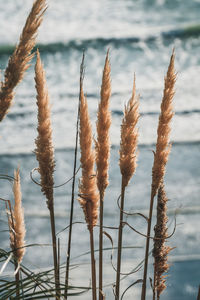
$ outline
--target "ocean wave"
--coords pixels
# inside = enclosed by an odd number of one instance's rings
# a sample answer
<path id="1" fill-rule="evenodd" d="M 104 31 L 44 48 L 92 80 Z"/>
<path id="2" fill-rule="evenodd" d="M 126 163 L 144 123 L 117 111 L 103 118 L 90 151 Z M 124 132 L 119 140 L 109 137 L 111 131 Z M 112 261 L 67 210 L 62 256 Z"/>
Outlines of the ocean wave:
<path id="1" fill-rule="evenodd" d="M 87 48 L 98 48 L 102 46 L 106 47 L 111 46 L 114 48 L 121 46 L 127 47 L 127 45 L 132 44 L 137 44 L 141 41 L 148 43 L 155 41 L 159 38 L 163 38 L 165 40 L 171 39 L 174 40 L 175 38 L 184 39 L 196 36 L 200 36 L 200 24 L 193 24 L 195 25 L 190 25 L 172 29 L 166 31 L 160 32 L 154 35 L 150 35 L 145 37 L 132 36 L 124 37 L 99 37 L 88 39 L 82 39 L 70 40 L 66 43 L 60 42 L 51 43 L 47 44 L 39 44 L 35 47 L 39 48 L 40 52 L 47 52 L 51 53 L 69 51 L 67 50 L 75 49 L 81 51 Z M 0 44 L 0 55 L 9 55 L 13 53 L 15 46 L 10 44 Z"/>
<path id="2" fill-rule="evenodd" d="M 26 147 L 22 148 L 14 148 L 10 149 L 9 147 L 9 153 L 8 150 L 2 151 L 0 154 L 0 159 L 4 157 L 17 157 L 15 158 L 21 157 L 19 158 L 28 157 L 35 156 L 35 155 L 32 149 L 29 149 Z M 191 140 L 175 141 L 171 140 L 173 147 L 186 146 L 193 146 L 200 145 L 200 140 Z M 55 147 L 55 152 L 58 153 L 67 151 L 68 152 L 74 152 L 74 147 L 68 146 L 69 147 L 63 146 L 59 147 Z M 154 143 L 139 143 L 139 148 L 154 148 L 156 144 Z M 119 147 L 119 145 L 112 144 L 111 147 L 113 149 L 118 149 Z"/>

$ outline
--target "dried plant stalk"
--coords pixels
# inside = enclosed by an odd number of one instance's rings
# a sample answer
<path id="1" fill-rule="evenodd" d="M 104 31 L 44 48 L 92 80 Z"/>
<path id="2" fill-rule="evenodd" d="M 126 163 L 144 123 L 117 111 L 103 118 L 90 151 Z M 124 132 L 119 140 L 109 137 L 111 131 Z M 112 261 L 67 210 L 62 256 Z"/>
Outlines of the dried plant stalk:
<path id="1" fill-rule="evenodd" d="M 47 200 L 47 204 L 50 214 L 51 230 L 53 246 L 54 271 L 55 275 L 56 295 L 57 299 L 60 299 L 59 292 L 59 273 L 57 251 L 57 244 L 55 228 L 54 205 L 54 200 L 53 189 L 54 181 L 53 176 L 55 165 L 54 154 L 54 150 L 52 140 L 51 118 L 49 98 L 47 89 L 46 85 L 45 74 L 40 57 L 39 51 L 37 51 L 37 59 L 35 69 L 35 78 L 37 94 L 38 118 L 38 136 L 35 142 L 36 146 L 35 153 L 39 164 L 39 168 L 38 170 L 41 176 L 41 189 L 45 196 Z"/>
<path id="2" fill-rule="evenodd" d="M 97 224 L 98 214 L 99 193 L 97 191 L 97 185 L 95 171 L 94 172 L 95 154 L 92 148 L 92 132 L 90 120 L 89 118 L 87 102 L 83 92 L 83 88 L 81 84 L 80 93 L 80 140 L 81 158 L 80 158 L 82 170 L 82 175 L 81 182 L 79 186 L 79 201 L 83 210 L 85 215 L 85 219 L 88 225 L 88 229 L 90 234 L 91 262 L 92 284 L 92 288 L 93 300 L 96 300 L 96 272 L 94 252 L 93 227 Z"/>
<path id="3" fill-rule="evenodd" d="M 171 250 L 172 248 L 170 246 L 166 246 L 166 240 L 168 236 L 167 227 L 168 218 L 167 215 L 167 203 L 168 199 L 167 199 L 163 183 L 161 183 L 161 184 L 158 191 L 157 206 L 157 221 L 156 225 L 154 229 L 155 233 L 154 244 L 153 254 L 154 260 L 154 298 L 156 293 L 157 300 L 159 300 L 161 294 L 166 287 L 165 283 L 165 279 L 166 275 L 162 275 L 167 272 L 169 268 L 169 264 L 167 262 L 168 258 L 168 254 Z"/>
<path id="4" fill-rule="evenodd" d="M 19 43 L 16 47 L 12 55 L 9 60 L 8 65 L 5 71 L 4 80 L 1 84 L 0 91 L 0 122 L 4 118 L 8 111 L 12 103 L 14 95 L 14 89 L 18 83 L 22 80 L 25 72 L 28 68 L 31 60 L 34 54 L 30 54 L 34 46 L 35 46 L 37 31 L 42 21 L 44 13 L 46 9 L 46 0 L 36 0 L 33 4 L 32 9 L 27 19 L 21 35 Z"/>
<path id="5" fill-rule="evenodd" d="M 109 50 L 106 56 L 105 64 L 103 72 L 101 90 L 101 100 L 99 104 L 97 119 L 97 139 L 95 147 L 96 149 L 96 154 L 97 176 L 97 185 L 99 190 L 100 198 L 100 213 L 99 220 L 100 218 L 99 239 L 99 300 L 103 299 L 102 287 L 103 283 L 103 206 L 104 196 L 105 190 L 108 185 L 108 171 L 109 167 L 110 147 L 110 142 L 109 131 L 111 123 L 111 113 L 109 109 L 110 100 L 111 92 L 111 86 L 110 73 L 111 69 L 109 59 Z"/>
<path id="6" fill-rule="evenodd" d="M 149 247 L 152 217 L 154 198 L 160 185 L 164 178 L 165 171 L 165 167 L 167 162 L 170 151 L 171 146 L 169 142 L 171 128 L 170 130 L 170 122 L 173 116 L 173 107 L 172 103 L 174 94 L 174 87 L 176 80 L 176 75 L 174 67 L 174 62 L 175 56 L 174 49 L 171 56 L 170 62 L 165 80 L 165 84 L 161 106 L 161 113 L 159 119 L 157 134 L 157 138 L 156 151 L 154 155 L 154 162 L 152 170 L 152 183 L 150 205 L 148 223 L 147 232 L 144 267 L 143 282 L 141 300 L 146 300 L 146 284 L 148 264 Z"/>
<path id="7" fill-rule="evenodd" d="M 135 76 L 134 81 L 133 87 L 132 96 L 126 107 L 125 105 L 124 117 L 122 121 L 121 132 L 120 155 L 120 159 L 119 163 L 122 176 L 121 191 L 120 218 L 118 236 L 118 244 L 117 267 L 116 282 L 115 299 L 119 300 L 120 292 L 120 280 L 121 262 L 122 246 L 123 224 L 123 216 L 124 204 L 125 190 L 131 178 L 135 172 L 136 168 L 136 152 L 138 141 L 138 130 L 136 127 L 139 117 L 139 113 L 138 109 L 139 103 L 139 96 L 136 95 Z"/>

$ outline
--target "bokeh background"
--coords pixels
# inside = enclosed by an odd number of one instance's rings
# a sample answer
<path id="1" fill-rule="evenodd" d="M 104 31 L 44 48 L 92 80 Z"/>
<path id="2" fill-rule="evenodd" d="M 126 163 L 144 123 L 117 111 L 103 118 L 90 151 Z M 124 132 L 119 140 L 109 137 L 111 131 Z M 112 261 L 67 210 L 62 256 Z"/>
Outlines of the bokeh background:
<path id="1" fill-rule="evenodd" d="M 79 70 L 83 48 L 86 55 L 85 63 L 86 67 L 84 85 L 84 90 L 87 95 L 88 103 L 95 137 L 95 123 L 100 91 L 102 72 L 107 49 L 110 48 L 112 87 L 111 107 L 112 113 L 111 142 L 110 183 L 105 196 L 105 226 L 118 226 L 119 210 L 117 206 L 117 199 L 120 193 L 120 173 L 118 163 L 119 158 L 120 128 L 125 103 L 129 100 L 132 88 L 134 72 L 136 73 L 136 83 L 137 91 L 140 95 L 139 148 L 137 172 L 127 188 L 125 210 L 135 212 L 148 213 L 151 182 L 151 171 L 156 139 L 156 132 L 165 75 L 173 47 L 176 53 L 175 66 L 178 74 L 174 102 L 175 115 L 172 124 L 171 138 L 173 145 L 165 179 L 167 194 L 169 200 L 169 232 L 173 231 L 176 213 L 176 232 L 168 242 L 170 246 L 175 248 L 170 254 L 170 269 L 167 279 L 167 289 L 162 295 L 163 300 L 191 300 L 196 298 L 200 275 L 200 231 L 200 130 L 200 86 L 199 82 L 200 66 L 200 1 L 174 0 L 104 0 L 82 1 L 62 0 L 56 1 L 50 0 L 38 36 L 38 45 L 45 68 L 52 107 L 52 122 L 56 161 L 55 183 L 60 185 L 72 176 L 73 168 L 73 153 L 75 141 L 75 132 L 79 87 Z M 35 270 L 51 266 L 51 253 L 49 228 L 48 212 L 45 201 L 39 187 L 30 180 L 30 171 L 38 165 L 34 153 L 37 123 L 36 93 L 34 86 L 34 69 L 35 59 L 31 65 L 23 81 L 17 88 L 14 103 L 7 117 L 0 125 L 0 173 L 12 175 L 15 168 L 20 165 L 22 181 L 22 190 L 27 232 L 26 240 L 27 244 L 37 243 L 41 245 L 28 248 L 24 260 L 24 264 Z M 3 73 L 32 5 L 32 0 L 0 1 L 0 67 Z M 72 255 L 72 263 L 80 265 L 71 272 L 71 284 L 90 286 L 90 272 L 89 255 L 79 256 L 89 250 L 89 237 L 86 225 L 79 224 L 73 226 Z M 124 249 L 122 271 L 128 273 L 140 263 L 144 255 L 144 239 L 125 227 L 124 232 Z M 58 232 L 68 225 L 69 218 L 71 182 L 55 190 L 56 223 Z M 111 250 L 106 250 L 105 255 L 105 290 L 107 299 L 112 299 L 112 284 L 115 279 L 115 273 L 111 266 L 110 259 Z M 1 248 L 9 249 L 9 243 L 4 205 L 0 203 Z M 12 185 L 8 182 L 0 180 L 1 198 L 12 199 Z M 138 230 L 145 233 L 146 227 L 145 221 L 139 217 L 130 217 L 126 220 Z M 122 291 L 142 276 L 142 271 L 123 278 Z M 123 299 L 139 298 L 141 286 L 137 285 L 128 290 Z M 62 255 L 60 261 L 65 262 L 66 247 L 68 231 L 60 233 Z M 75 221 L 84 221 L 83 214 L 77 200 L 75 206 Z M 114 230 L 107 230 L 112 237 L 116 246 L 117 234 Z M 151 289 L 148 281 L 148 295 L 151 300 Z M 110 242 L 105 239 L 105 247 L 111 247 Z M 80 297 L 85 300 L 90 297 L 88 293 Z M 81 175 L 80 171 L 77 175 L 76 187 Z M 152 268 L 150 267 L 148 277 L 152 277 Z M 35 173 L 33 178 L 40 180 Z"/>

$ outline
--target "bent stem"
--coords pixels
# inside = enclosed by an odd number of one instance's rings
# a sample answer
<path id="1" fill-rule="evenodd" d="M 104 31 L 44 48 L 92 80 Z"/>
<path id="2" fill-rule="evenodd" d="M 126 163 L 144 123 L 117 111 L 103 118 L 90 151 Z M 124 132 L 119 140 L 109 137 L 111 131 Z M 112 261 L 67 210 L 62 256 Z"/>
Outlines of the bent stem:
<path id="1" fill-rule="evenodd" d="M 125 186 L 123 182 L 123 178 L 122 177 L 121 195 L 120 213 L 120 219 L 118 235 L 118 246 L 117 263 L 117 267 L 116 282 L 115 299 L 115 300 L 119 300 L 120 290 L 120 281 L 121 263 L 122 245 L 123 227 L 123 218 L 124 202 L 125 190 Z"/>

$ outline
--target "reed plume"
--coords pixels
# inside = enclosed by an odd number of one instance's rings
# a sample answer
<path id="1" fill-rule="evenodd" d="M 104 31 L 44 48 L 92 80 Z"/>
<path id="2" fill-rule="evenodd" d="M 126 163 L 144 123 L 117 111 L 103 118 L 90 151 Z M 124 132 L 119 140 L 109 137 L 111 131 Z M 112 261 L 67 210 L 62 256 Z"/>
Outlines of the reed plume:
<path id="1" fill-rule="evenodd" d="M 82 170 L 82 176 L 81 181 L 79 187 L 79 201 L 84 212 L 85 218 L 88 228 L 90 235 L 91 261 L 92 286 L 92 290 L 93 300 L 96 300 L 96 271 L 94 251 L 93 227 L 97 224 L 98 214 L 99 194 L 97 190 L 97 186 L 96 177 L 94 169 L 95 159 L 95 153 L 92 147 L 92 132 L 90 120 L 89 118 L 87 102 L 83 92 L 83 88 L 81 83 L 80 90 L 80 142 L 81 158 L 80 158 Z"/>
<path id="2" fill-rule="evenodd" d="M 16 86 L 23 78 L 25 71 L 29 68 L 30 64 L 29 64 L 34 55 L 31 52 L 36 42 L 37 31 L 42 21 L 44 13 L 47 7 L 46 4 L 46 0 L 35 0 L 33 4 L 32 9 L 27 19 L 24 27 L 18 44 L 9 60 L 8 65 L 5 71 L 4 76 L 4 81 L 1 82 L 0 93 L 0 122 L 4 118 L 8 111 L 12 103 L 14 95 L 14 89 Z"/>
<path id="3" fill-rule="evenodd" d="M 127 105 L 125 105 L 124 116 L 123 120 L 122 121 L 121 132 L 120 155 L 120 161 L 119 161 L 123 184 L 125 186 L 127 186 L 136 169 L 136 152 L 138 140 L 138 130 L 136 127 L 139 117 L 139 113 L 138 109 L 139 103 L 139 96 L 136 96 L 135 77 L 133 87 L 132 96 Z"/>
<path id="4" fill-rule="evenodd" d="M 21 187 L 20 182 L 20 178 L 19 167 L 14 173 L 14 182 L 13 186 L 14 202 L 14 208 L 12 214 L 13 215 L 9 217 L 10 235 L 10 244 L 17 262 L 19 265 L 22 261 L 23 257 L 25 253 L 25 232 L 26 234 L 24 219 L 24 211 L 22 205 Z"/>
<path id="5" fill-rule="evenodd" d="M 167 262 L 168 258 L 168 254 L 171 250 L 172 248 L 170 246 L 166 246 L 165 242 L 168 236 L 167 229 L 168 231 L 167 224 L 168 220 L 167 213 L 167 202 L 168 200 L 166 196 L 164 185 L 165 184 L 161 183 L 158 191 L 157 204 L 157 221 L 156 225 L 154 229 L 155 233 L 154 240 L 154 247 L 153 251 L 154 263 L 154 298 L 155 300 L 155 295 L 156 293 L 157 300 L 159 300 L 161 294 L 166 287 L 165 282 L 165 277 L 167 276 L 163 275 L 163 274 L 167 272 L 169 268 L 169 264 Z"/>
<path id="6" fill-rule="evenodd" d="M 81 182 L 79 186 L 79 195 L 80 193 L 79 202 L 84 212 L 86 223 L 88 224 L 88 228 L 94 227 L 97 223 L 98 215 L 99 195 L 97 191 L 97 183 L 96 176 L 94 168 L 95 160 L 95 153 L 92 147 L 92 139 L 93 141 L 91 125 L 88 112 L 88 108 L 87 101 L 85 97 L 83 92 L 83 88 L 81 87 L 80 95 L 81 99 L 80 108 L 80 139 L 81 159 L 80 157 L 82 171 L 82 175 Z"/>
<path id="7" fill-rule="evenodd" d="M 54 150 L 52 140 L 51 117 L 49 98 L 47 89 L 46 84 L 45 74 L 42 63 L 40 57 L 39 51 L 37 51 L 37 58 L 35 68 L 35 79 L 37 94 L 38 118 L 38 136 L 35 141 L 36 147 L 35 152 L 39 165 L 39 171 L 41 179 L 41 189 L 47 200 L 47 204 L 50 214 L 51 228 L 53 247 L 54 267 L 56 286 L 57 298 L 59 298 L 58 292 L 59 290 L 59 271 L 58 267 L 57 246 L 56 236 L 55 229 L 54 206 L 54 199 L 53 190 L 54 180 L 53 176 L 55 165 L 54 154 Z"/>
<path id="8" fill-rule="evenodd" d="M 116 282 L 115 299 L 119 300 L 120 292 L 120 280 L 121 262 L 122 246 L 123 224 L 123 215 L 124 205 L 125 189 L 134 173 L 136 169 L 136 161 L 137 157 L 136 153 L 138 141 L 138 130 L 136 127 L 139 117 L 139 113 L 138 109 L 139 105 L 139 97 L 136 93 L 135 76 L 134 77 L 134 81 L 133 85 L 132 96 L 127 105 L 125 105 L 124 116 L 121 127 L 121 133 L 120 154 L 120 158 L 119 163 L 122 176 L 121 191 L 120 217 L 118 236 L 118 244 L 117 267 Z"/>
<path id="9" fill-rule="evenodd" d="M 20 289 L 19 280 L 19 276 L 20 264 L 22 261 L 23 257 L 25 253 L 25 234 L 26 232 L 24 220 L 24 211 L 22 205 L 22 198 L 21 191 L 20 178 L 19 167 L 14 173 L 14 182 L 13 186 L 14 202 L 14 209 L 12 210 L 10 206 L 10 217 L 9 215 L 8 220 L 10 231 L 10 245 L 14 255 L 15 272 L 16 290 L 16 296 L 19 296 Z"/>
<path id="10" fill-rule="evenodd" d="M 103 72 L 101 90 L 101 100 L 99 104 L 96 127 L 97 129 L 97 140 L 95 145 L 96 151 L 97 180 L 97 185 L 99 190 L 100 198 L 100 213 L 99 220 L 100 218 L 99 241 L 99 300 L 103 299 L 102 289 L 103 267 L 103 206 L 104 196 L 105 190 L 108 185 L 108 174 L 110 151 L 110 143 L 109 130 L 111 123 L 111 113 L 109 109 L 110 100 L 111 92 L 111 86 L 110 73 L 111 69 L 109 59 L 109 50 L 107 53 Z"/>
<path id="11" fill-rule="evenodd" d="M 151 227 L 154 198 L 158 190 L 158 189 L 164 178 L 166 164 L 168 160 L 169 153 L 170 153 L 171 146 L 169 142 L 171 129 L 170 126 L 170 122 L 173 116 L 173 99 L 175 91 L 174 92 L 174 87 L 176 80 L 176 75 L 174 67 L 175 54 L 173 49 L 166 77 L 165 78 L 165 83 L 162 101 L 161 106 L 161 110 L 157 132 L 157 136 L 156 151 L 154 155 L 154 162 L 152 170 L 152 181 L 151 194 L 148 224 L 146 242 L 145 258 L 143 280 L 143 284 L 142 289 L 141 300 L 145 300 L 146 296 L 146 284 L 148 264 L 149 246 Z"/>
<path id="12" fill-rule="evenodd" d="M 41 176 L 41 189 L 46 197 L 47 201 L 47 205 L 50 210 L 53 206 L 53 188 L 54 182 L 53 175 L 55 167 L 54 151 L 52 139 L 51 116 L 49 96 L 46 84 L 45 74 L 40 57 L 39 51 L 37 51 L 37 59 L 35 69 L 35 78 L 37 94 L 38 118 L 38 126 L 37 128 L 38 132 L 38 136 L 35 141 L 36 147 L 35 151 L 36 157 L 39 163 L 39 172 Z"/>
<path id="13" fill-rule="evenodd" d="M 108 184 L 108 170 L 109 166 L 110 148 L 110 143 L 109 130 L 111 123 L 111 113 L 109 109 L 110 100 L 111 92 L 111 84 L 110 73 L 111 69 L 109 59 L 109 52 L 108 50 L 106 57 L 102 80 L 101 91 L 101 100 L 99 104 L 97 119 L 97 131 L 96 154 L 97 176 L 97 185 L 100 193 L 103 193 L 106 188 Z"/>

